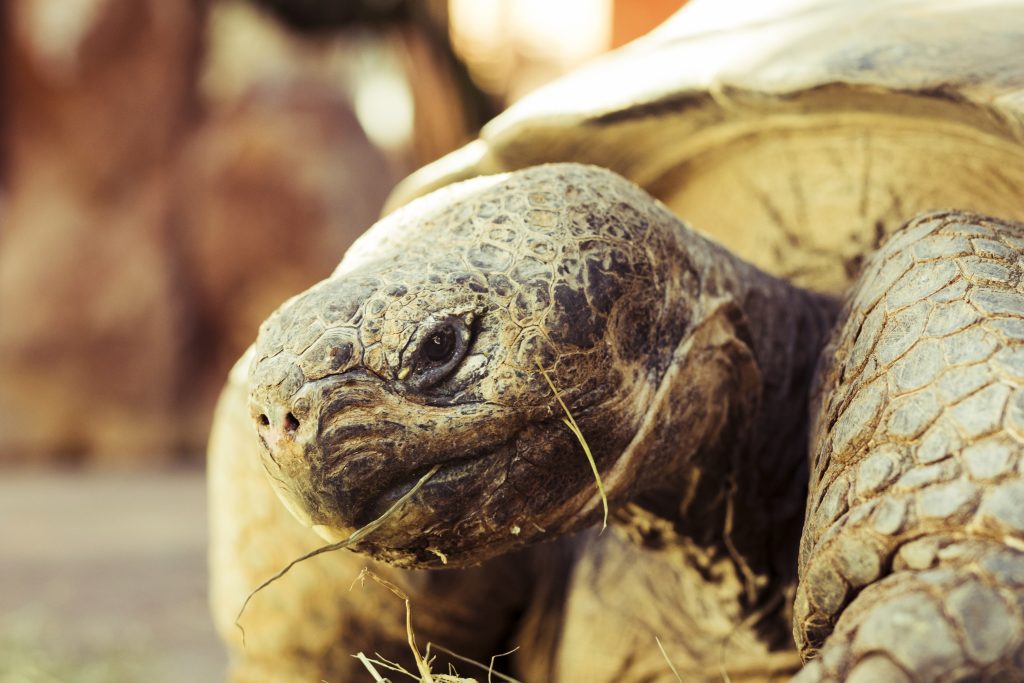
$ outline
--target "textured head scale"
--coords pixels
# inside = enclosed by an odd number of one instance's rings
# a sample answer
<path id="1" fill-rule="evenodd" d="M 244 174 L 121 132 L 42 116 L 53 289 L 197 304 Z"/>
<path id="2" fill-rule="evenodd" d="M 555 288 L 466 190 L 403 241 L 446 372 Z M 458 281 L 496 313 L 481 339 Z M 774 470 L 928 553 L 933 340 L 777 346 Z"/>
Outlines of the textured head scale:
<path id="1" fill-rule="evenodd" d="M 631 184 L 604 170 L 576 165 L 553 165 L 506 176 L 476 179 L 430 195 L 381 221 L 352 249 L 334 275 L 281 307 L 261 328 L 251 371 L 251 410 L 259 428 L 265 465 L 281 496 L 293 514 L 331 540 L 342 538 L 382 513 L 436 463 L 443 467 L 397 514 L 358 547 L 380 558 L 403 564 L 436 565 L 438 549 L 456 564 L 478 561 L 549 532 L 572 530 L 596 518 L 596 492 L 590 469 L 537 365 L 549 372 L 583 430 L 603 471 L 613 467 L 642 419 L 643 394 L 656 386 L 668 363 L 662 350 L 680 337 L 687 311 L 670 309 L 654 255 L 673 251 L 658 243 L 662 236 L 634 206 L 651 200 Z M 633 479 L 612 482 L 610 496 L 620 499 L 632 494 Z"/>

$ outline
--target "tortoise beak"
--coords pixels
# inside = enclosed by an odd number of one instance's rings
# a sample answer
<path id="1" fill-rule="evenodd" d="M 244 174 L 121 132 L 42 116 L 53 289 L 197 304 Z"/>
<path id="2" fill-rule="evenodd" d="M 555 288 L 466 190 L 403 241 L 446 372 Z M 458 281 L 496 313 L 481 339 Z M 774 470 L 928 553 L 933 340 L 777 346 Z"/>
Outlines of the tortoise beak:
<path id="1" fill-rule="evenodd" d="M 251 389 L 249 405 L 259 439 L 259 451 L 262 463 L 270 478 L 275 492 L 292 515 L 306 527 L 314 525 L 312 513 L 315 509 L 315 498 L 306 453 L 310 437 L 309 421 L 317 419 L 306 412 L 300 420 L 291 401 L 276 400 L 277 391 L 263 384 L 255 384 Z"/>

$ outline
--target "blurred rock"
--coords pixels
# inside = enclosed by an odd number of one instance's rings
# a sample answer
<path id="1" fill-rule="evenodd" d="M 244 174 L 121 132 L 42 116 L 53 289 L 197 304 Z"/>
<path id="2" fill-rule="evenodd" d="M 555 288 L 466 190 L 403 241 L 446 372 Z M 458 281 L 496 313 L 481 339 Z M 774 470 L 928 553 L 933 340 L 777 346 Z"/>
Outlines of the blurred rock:
<path id="1" fill-rule="evenodd" d="M 192 87 L 198 54 L 202 3 L 155 0 L 38 0 L 8 3 L 8 34 L 3 42 L 8 193 L 0 251 L 0 462 L 46 456 L 74 460 L 93 452 L 113 459 L 163 451 L 177 439 L 173 410 L 180 397 L 184 309 L 171 239 L 170 163 L 185 134 L 193 107 Z"/>
<path id="2" fill-rule="evenodd" d="M 195 359 L 199 401 L 209 409 L 233 362 L 255 337 L 259 323 L 285 299 L 329 275 L 350 243 L 375 220 L 393 179 L 382 153 L 369 143 L 347 102 L 323 83 L 290 80 L 259 85 L 231 109 L 215 116 L 203 126 L 185 157 L 182 190 L 182 245 L 194 290 L 193 310 L 199 322 L 190 355 Z M 210 410 L 199 415 L 204 433 Z"/>
<path id="3" fill-rule="evenodd" d="M 0 462 L 138 465 L 201 459 L 215 397 L 232 363 L 253 339 L 260 321 L 282 301 L 329 274 L 355 236 L 374 222 L 392 182 L 419 164 L 449 151 L 468 136 L 453 78 L 426 38 L 408 25 L 303 38 L 247 4 L 198 0 L 43 0 L 0 2 L 0 360 Z M 367 137 L 371 122 L 394 133 L 396 82 L 408 95 L 406 136 L 391 146 Z"/>
<path id="4" fill-rule="evenodd" d="M 475 129 L 495 112 L 475 101 L 483 95 L 473 87 L 447 42 L 442 1 L 404 0 L 389 9 L 370 1 L 346 3 L 344 8 L 331 0 L 313 0 L 309 6 L 274 0 L 264 3 L 223 0 L 211 8 L 208 30 L 208 48 L 200 83 L 201 96 L 214 108 L 229 104 L 265 82 L 289 80 L 316 81 L 352 102 L 358 120 L 372 142 L 385 151 L 399 177 L 468 142 Z M 270 12 L 260 10 L 257 4 L 309 14 L 306 19 L 324 22 L 317 31 L 297 32 L 278 22 Z M 344 24 L 381 12 L 370 31 L 366 25 L 350 25 L 340 31 L 327 31 L 333 26 L 330 17 L 335 12 L 350 18 Z"/>

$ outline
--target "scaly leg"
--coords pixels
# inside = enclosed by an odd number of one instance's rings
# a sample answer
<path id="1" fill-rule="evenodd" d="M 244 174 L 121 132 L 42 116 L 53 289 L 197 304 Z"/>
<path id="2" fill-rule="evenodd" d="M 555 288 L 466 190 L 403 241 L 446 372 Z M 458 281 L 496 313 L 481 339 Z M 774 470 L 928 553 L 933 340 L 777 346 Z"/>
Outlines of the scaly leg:
<path id="1" fill-rule="evenodd" d="M 1024 300 L 1020 255 L 1024 252 L 1024 226 L 968 213 L 946 212 L 920 217 L 901 230 L 868 262 L 823 359 L 816 391 L 810 491 L 800 554 L 800 582 L 795 606 L 794 636 L 808 664 L 796 680 L 905 681 L 1019 679 L 1024 675 L 1024 457 Z"/>

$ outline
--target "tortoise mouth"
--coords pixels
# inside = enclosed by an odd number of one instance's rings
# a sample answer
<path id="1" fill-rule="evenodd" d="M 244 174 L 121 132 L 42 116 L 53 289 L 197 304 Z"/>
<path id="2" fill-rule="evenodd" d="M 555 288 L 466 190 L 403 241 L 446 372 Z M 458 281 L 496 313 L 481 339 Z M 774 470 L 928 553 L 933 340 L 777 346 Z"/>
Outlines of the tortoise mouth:
<path id="1" fill-rule="evenodd" d="M 503 548 L 522 545 L 522 539 L 495 535 L 493 529 L 481 519 L 481 512 L 497 488 L 503 485 L 502 475 L 516 450 L 511 439 L 441 463 L 439 468 L 411 497 L 389 514 L 389 510 L 413 489 L 434 466 L 426 466 L 408 470 L 364 507 L 356 518 L 358 528 L 363 528 L 386 515 L 386 520 L 352 548 L 378 560 L 406 568 L 435 569 L 469 566 L 494 555 L 492 546 Z"/>
<path id="2" fill-rule="evenodd" d="M 416 493 L 403 507 L 415 505 L 436 508 L 435 501 L 451 501 L 467 497 L 465 491 L 476 488 L 472 484 L 478 476 L 483 475 L 492 463 L 491 456 L 497 455 L 504 444 L 500 444 L 496 447 L 491 447 L 441 463 L 439 468 L 420 488 Z M 355 521 L 359 527 L 369 524 L 383 515 L 415 486 L 423 477 L 429 473 L 433 466 L 425 466 L 407 472 L 398 480 L 389 486 L 357 515 Z M 401 514 L 403 510 L 397 509 L 394 514 Z"/>
<path id="3" fill-rule="evenodd" d="M 380 453 L 369 454 L 360 462 L 352 462 L 337 474 L 344 487 L 351 492 L 349 496 L 341 496 L 335 501 L 341 504 L 346 497 L 352 503 L 347 514 L 341 511 L 342 529 L 335 527 L 333 533 L 347 535 L 374 522 L 384 515 L 436 466 L 438 470 L 424 482 L 413 496 L 391 514 L 385 530 L 376 531 L 366 538 L 368 543 L 396 548 L 406 545 L 424 537 L 428 530 L 446 528 L 481 506 L 479 498 L 493 482 L 494 468 L 513 453 L 514 433 L 495 443 L 483 445 L 467 454 L 448 458 L 426 459 L 404 467 L 385 462 L 393 457 Z"/>

